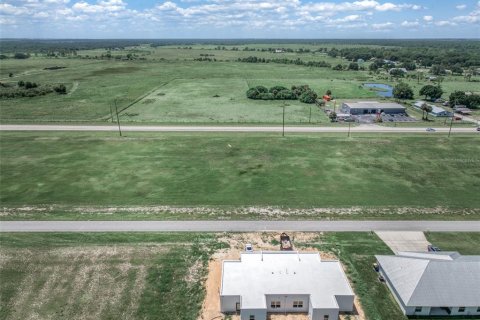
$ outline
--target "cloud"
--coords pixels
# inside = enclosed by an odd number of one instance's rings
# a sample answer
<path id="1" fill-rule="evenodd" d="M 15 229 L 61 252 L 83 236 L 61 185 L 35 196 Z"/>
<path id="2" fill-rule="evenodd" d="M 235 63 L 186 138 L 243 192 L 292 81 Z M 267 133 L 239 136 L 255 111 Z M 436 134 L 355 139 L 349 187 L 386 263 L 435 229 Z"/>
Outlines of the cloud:
<path id="1" fill-rule="evenodd" d="M 402 27 L 413 28 L 417 27 L 421 24 L 417 21 L 403 21 L 401 24 Z"/>
<path id="2" fill-rule="evenodd" d="M 380 30 L 391 29 L 394 25 L 394 23 L 390 22 L 386 22 L 384 23 L 375 23 L 371 25 L 374 30 Z"/>
<path id="3" fill-rule="evenodd" d="M 467 5 L 463 4 L 459 5 L 458 6 L 457 4 L 456 9 L 461 10 L 462 10 L 466 9 Z"/>
<path id="4" fill-rule="evenodd" d="M 433 16 L 424 16 L 423 19 L 424 21 L 429 22 L 433 21 Z"/>
<path id="5" fill-rule="evenodd" d="M 434 22 L 436 23 L 434 24 L 441 27 L 444 26 L 454 26 L 458 25 L 454 22 L 443 20 L 441 21 Z"/>

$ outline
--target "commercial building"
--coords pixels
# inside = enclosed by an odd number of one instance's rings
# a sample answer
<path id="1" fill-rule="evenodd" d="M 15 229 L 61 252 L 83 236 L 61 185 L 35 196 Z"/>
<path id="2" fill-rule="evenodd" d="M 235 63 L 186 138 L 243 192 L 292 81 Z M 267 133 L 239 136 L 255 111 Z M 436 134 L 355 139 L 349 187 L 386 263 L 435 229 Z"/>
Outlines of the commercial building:
<path id="1" fill-rule="evenodd" d="M 341 113 L 354 115 L 371 114 L 406 114 L 406 108 L 400 104 L 394 103 L 388 103 L 373 101 L 360 101 L 358 102 L 344 102 L 341 107 Z"/>
<path id="2" fill-rule="evenodd" d="M 431 252 L 427 253 L 413 252 L 400 252 L 394 256 L 388 256 L 380 255 L 376 256 L 380 272 L 405 315 L 428 316 L 437 316 L 480 315 L 480 256 L 463 256 L 456 252 Z"/>
<path id="3" fill-rule="evenodd" d="M 353 312 L 354 293 L 348 282 L 347 278 L 339 261 L 323 261 L 318 253 L 301 253 L 292 251 L 286 252 L 254 252 L 241 254 L 240 260 L 223 262 L 221 287 L 220 292 L 221 311 L 225 313 L 239 312 L 242 320 L 267 320 L 267 313 L 308 313 L 310 320 L 334 320 L 338 319 L 339 312 Z"/>

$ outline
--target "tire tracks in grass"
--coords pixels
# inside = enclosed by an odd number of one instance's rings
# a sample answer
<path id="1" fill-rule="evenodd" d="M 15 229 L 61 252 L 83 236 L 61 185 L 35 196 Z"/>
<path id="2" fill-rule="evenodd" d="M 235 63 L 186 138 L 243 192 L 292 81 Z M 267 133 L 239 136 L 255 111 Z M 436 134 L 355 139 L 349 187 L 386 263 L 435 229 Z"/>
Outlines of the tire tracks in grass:
<path id="1" fill-rule="evenodd" d="M 124 111 L 133 106 L 154 92 L 163 87 L 176 80 L 182 79 L 180 78 L 173 78 L 152 89 L 146 93 L 145 93 L 137 98 L 132 102 L 130 103 L 125 107 L 118 110 L 118 114 L 119 114 Z M 106 116 L 100 119 L 101 120 L 108 121 L 109 119 L 113 121 L 111 114 L 107 114 Z"/>

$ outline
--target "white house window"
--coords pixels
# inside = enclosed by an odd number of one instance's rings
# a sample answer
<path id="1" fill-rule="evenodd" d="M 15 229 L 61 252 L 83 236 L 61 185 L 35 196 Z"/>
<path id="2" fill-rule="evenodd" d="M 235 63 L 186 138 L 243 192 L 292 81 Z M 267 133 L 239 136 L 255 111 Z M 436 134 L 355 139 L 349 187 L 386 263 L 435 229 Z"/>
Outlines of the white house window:
<path id="1" fill-rule="evenodd" d="M 249 318 L 249 320 L 255 320 L 255 315 L 250 315 Z"/>
<path id="2" fill-rule="evenodd" d="M 293 301 L 293 307 L 296 308 L 303 308 L 303 301 Z"/>
<path id="3" fill-rule="evenodd" d="M 416 307 L 415 310 L 415 312 L 421 312 L 422 311 L 422 307 Z"/>
<path id="4" fill-rule="evenodd" d="M 281 307 L 281 305 L 280 301 L 271 301 L 271 308 L 273 309 L 277 309 Z"/>
<path id="5" fill-rule="evenodd" d="M 459 307 L 458 312 L 465 312 L 465 307 Z"/>

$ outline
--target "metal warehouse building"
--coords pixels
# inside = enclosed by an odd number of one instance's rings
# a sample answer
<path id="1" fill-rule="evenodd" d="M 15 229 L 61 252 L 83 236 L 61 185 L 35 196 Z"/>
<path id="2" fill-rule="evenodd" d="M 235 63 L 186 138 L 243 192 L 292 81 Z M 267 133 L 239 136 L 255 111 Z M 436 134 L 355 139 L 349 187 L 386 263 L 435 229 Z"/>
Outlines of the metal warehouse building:
<path id="1" fill-rule="evenodd" d="M 280 252 L 255 252 L 251 253 L 242 253 L 240 261 L 223 261 L 222 280 L 220 292 L 221 311 L 225 313 L 240 312 L 241 320 L 267 320 L 267 313 L 308 313 L 310 320 L 329 320 L 338 319 L 339 312 L 351 312 L 353 308 L 354 294 L 339 261 L 322 261 L 318 253 Z"/>
<path id="2" fill-rule="evenodd" d="M 429 253 L 407 252 L 400 252 L 395 256 L 376 256 L 379 266 L 379 271 L 384 278 L 387 284 L 403 311 L 405 315 L 436 316 L 480 315 L 480 256 L 462 256 L 456 252 L 437 252 Z"/>
<path id="3" fill-rule="evenodd" d="M 344 102 L 341 107 L 341 113 L 348 113 L 352 115 L 373 114 L 379 114 L 383 113 L 388 114 L 406 114 L 406 108 L 400 104 L 394 103 L 385 103 L 374 101 L 361 101 L 357 102 Z"/>

